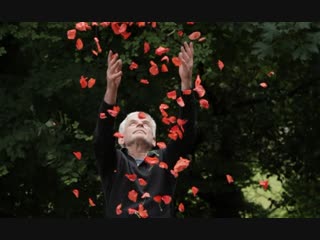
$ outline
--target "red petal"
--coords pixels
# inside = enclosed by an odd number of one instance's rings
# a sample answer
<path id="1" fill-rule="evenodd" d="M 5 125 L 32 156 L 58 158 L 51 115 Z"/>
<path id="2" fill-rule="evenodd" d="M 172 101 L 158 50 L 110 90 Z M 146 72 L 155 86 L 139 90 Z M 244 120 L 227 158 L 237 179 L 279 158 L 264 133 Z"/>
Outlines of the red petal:
<path id="1" fill-rule="evenodd" d="M 146 186 L 147 184 L 147 183 L 143 178 L 139 178 L 138 181 L 141 186 Z"/>
<path id="2" fill-rule="evenodd" d="M 79 198 L 79 190 L 77 189 L 73 189 L 72 191 L 76 198 Z"/>
<path id="3" fill-rule="evenodd" d="M 104 113 L 100 113 L 100 118 L 103 119 L 107 118 L 106 114 Z"/>
<path id="4" fill-rule="evenodd" d="M 144 161 L 151 165 L 154 165 L 159 163 L 159 161 L 158 157 L 154 156 L 155 157 L 146 156 L 144 159 Z"/>
<path id="5" fill-rule="evenodd" d="M 209 104 L 207 100 L 205 99 L 200 99 L 199 101 L 201 109 L 202 108 L 208 109 L 209 108 Z"/>
<path id="6" fill-rule="evenodd" d="M 149 84 L 149 81 L 146 79 L 142 79 L 141 78 L 140 83 L 148 85 L 146 84 Z"/>
<path id="7" fill-rule="evenodd" d="M 93 207 L 96 206 L 96 205 L 91 198 L 88 198 L 89 204 L 89 205 Z"/>
<path id="8" fill-rule="evenodd" d="M 175 100 L 177 96 L 176 91 L 177 90 L 172 90 L 174 91 L 167 92 L 167 96 L 170 100 L 171 99 Z"/>
<path id="9" fill-rule="evenodd" d="M 185 105 L 184 101 L 183 101 L 182 97 L 180 97 L 176 99 L 177 102 L 179 106 L 184 107 Z"/>
<path id="10" fill-rule="evenodd" d="M 180 203 L 178 206 L 179 213 L 180 212 L 184 212 L 185 208 L 183 203 Z"/>
<path id="11" fill-rule="evenodd" d="M 157 195 L 153 197 L 153 200 L 158 203 L 161 203 L 161 196 L 159 195 Z"/>
<path id="12" fill-rule="evenodd" d="M 72 30 L 68 30 L 67 33 L 67 38 L 71 40 L 75 39 L 76 35 L 76 29 L 70 29 Z"/>
<path id="13" fill-rule="evenodd" d="M 159 108 L 160 110 L 164 109 L 168 109 L 169 107 L 167 104 L 163 103 L 161 104 L 160 104 Z"/>
<path id="14" fill-rule="evenodd" d="M 178 67 L 181 65 L 181 59 L 180 61 L 179 57 L 172 57 L 172 59 L 171 59 L 173 64 Z"/>
<path id="15" fill-rule="evenodd" d="M 150 197 L 150 194 L 147 192 L 145 192 L 141 197 L 141 198 L 145 198 Z"/>
<path id="16" fill-rule="evenodd" d="M 193 186 L 192 186 L 191 190 L 193 194 L 193 196 L 196 196 L 197 192 L 198 194 L 199 189 L 197 187 Z"/>
<path id="17" fill-rule="evenodd" d="M 229 183 L 230 184 L 234 182 L 233 177 L 231 175 L 227 174 L 226 176 L 228 184 Z"/>
<path id="18" fill-rule="evenodd" d="M 136 202 L 137 200 L 138 193 L 134 190 L 132 190 L 128 192 L 128 197 L 131 201 Z"/>
<path id="19" fill-rule="evenodd" d="M 166 61 L 168 64 L 169 61 L 169 57 L 167 56 L 163 56 L 161 59 L 161 61 Z"/>
<path id="20" fill-rule="evenodd" d="M 172 198 L 170 195 L 166 195 L 162 196 L 161 200 L 162 198 L 162 200 L 165 204 L 169 204 L 171 202 Z"/>
<path id="21" fill-rule="evenodd" d="M 138 118 L 141 119 L 145 119 L 146 118 L 146 114 L 143 112 L 139 112 L 138 114 Z"/>
<path id="22" fill-rule="evenodd" d="M 268 87 L 267 83 L 263 82 L 259 84 L 261 85 L 260 86 L 263 88 L 267 88 Z"/>
<path id="23" fill-rule="evenodd" d="M 79 50 L 83 49 L 83 43 L 81 39 L 79 37 L 76 41 L 76 49 Z"/>
<path id="24" fill-rule="evenodd" d="M 195 40 L 199 38 L 200 38 L 201 34 L 201 32 L 197 31 L 196 31 L 192 33 L 188 36 L 190 40 Z"/>
<path id="25" fill-rule="evenodd" d="M 160 168 L 168 169 L 168 167 L 167 163 L 163 162 L 160 162 L 159 165 Z"/>
<path id="26" fill-rule="evenodd" d="M 74 156 L 79 160 L 81 160 L 82 154 L 81 152 L 73 152 Z"/>
<path id="27" fill-rule="evenodd" d="M 92 88 L 94 85 L 96 81 L 96 79 L 92 78 L 91 77 L 88 81 L 88 88 Z"/>
<path id="28" fill-rule="evenodd" d="M 160 149 L 166 148 L 166 144 L 163 142 L 157 142 L 156 146 L 157 145 Z"/>
<path id="29" fill-rule="evenodd" d="M 144 53 L 145 53 L 149 52 L 150 48 L 150 44 L 148 42 L 144 42 Z"/>
<path id="30" fill-rule="evenodd" d="M 116 214 L 119 215 L 122 213 L 121 206 L 122 208 L 122 204 L 121 203 L 117 205 L 116 210 Z"/>
<path id="31" fill-rule="evenodd" d="M 183 89 L 182 94 L 186 95 L 190 95 L 192 92 L 192 90 L 190 89 L 185 89 L 187 90 L 184 90 Z"/>
<path id="32" fill-rule="evenodd" d="M 159 47 L 155 50 L 155 54 L 160 56 L 168 52 L 169 50 L 169 48 L 166 48 L 161 46 Z"/>
<path id="33" fill-rule="evenodd" d="M 137 179 L 137 175 L 135 174 L 125 174 L 125 175 L 129 180 L 133 182 Z"/>
<path id="34" fill-rule="evenodd" d="M 161 67 L 161 72 L 168 72 L 168 66 L 167 68 L 166 64 L 162 64 Z"/>
<path id="35" fill-rule="evenodd" d="M 130 70 L 133 70 L 138 68 L 138 64 L 132 61 L 129 67 Z"/>
<path id="36" fill-rule="evenodd" d="M 221 71 L 224 67 L 224 63 L 220 60 L 218 60 L 218 66 Z"/>
<path id="37" fill-rule="evenodd" d="M 158 74 L 159 72 L 159 70 L 157 66 L 151 66 L 149 69 L 150 74 L 154 76 Z"/>
<path id="38" fill-rule="evenodd" d="M 123 135 L 121 133 L 117 132 L 116 132 L 112 135 L 115 137 L 119 138 L 123 138 Z"/>

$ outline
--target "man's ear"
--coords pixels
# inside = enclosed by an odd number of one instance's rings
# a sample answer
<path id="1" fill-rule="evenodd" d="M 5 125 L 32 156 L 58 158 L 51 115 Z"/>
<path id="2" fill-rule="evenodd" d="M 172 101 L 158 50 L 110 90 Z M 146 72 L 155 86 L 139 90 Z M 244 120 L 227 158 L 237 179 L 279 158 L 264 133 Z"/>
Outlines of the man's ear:
<path id="1" fill-rule="evenodd" d="M 123 146 L 124 144 L 124 138 L 122 137 L 123 138 L 118 138 L 118 141 L 119 145 Z"/>

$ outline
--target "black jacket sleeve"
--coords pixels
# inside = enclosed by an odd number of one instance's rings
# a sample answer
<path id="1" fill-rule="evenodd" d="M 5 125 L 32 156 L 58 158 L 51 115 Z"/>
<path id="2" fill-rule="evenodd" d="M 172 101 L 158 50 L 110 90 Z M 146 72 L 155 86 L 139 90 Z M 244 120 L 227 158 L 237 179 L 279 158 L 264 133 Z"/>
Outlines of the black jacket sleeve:
<path id="1" fill-rule="evenodd" d="M 113 105 L 110 105 L 103 101 L 102 101 L 99 108 L 98 113 L 96 125 L 94 132 L 94 137 L 93 141 L 94 145 L 94 151 L 97 163 L 98 170 L 101 177 L 103 181 L 107 180 L 106 178 L 111 176 L 116 167 L 117 162 L 116 157 L 116 152 L 115 143 L 116 139 L 113 135 L 115 131 L 115 118 L 110 115 L 107 110 L 113 108 Z M 100 114 L 104 114 L 105 118 L 102 115 L 102 118 Z"/>
<path id="2" fill-rule="evenodd" d="M 167 148 L 164 151 L 164 158 L 168 165 L 171 170 L 175 164 L 179 159 L 181 157 L 187 158 L 191 154 L 194 152 L 194 147 L 195 147 L 197 131 L 196 130 L 196 120 L 197 116 L 196 105 L 196 98 L 194 92 L 193 92 L 189 95 L 180 94 L 185 104 L 184 108 L 179 106 L 179 113 L 178 118 L 183 120 L 187 120 L 186 124 L 183 125 L 184 130 L 182 140 L 178 137 L 176 140 L 172 140 L 167 144 Z"/>

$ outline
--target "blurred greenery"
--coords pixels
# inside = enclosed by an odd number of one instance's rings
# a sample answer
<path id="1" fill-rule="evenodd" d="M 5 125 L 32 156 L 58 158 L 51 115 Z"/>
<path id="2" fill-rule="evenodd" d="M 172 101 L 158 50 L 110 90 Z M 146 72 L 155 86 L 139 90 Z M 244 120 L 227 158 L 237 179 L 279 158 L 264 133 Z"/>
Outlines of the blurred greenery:
<path id="1" fill-rule="evenodd" d="M 129 112 L 137 109 L 148 112 L 154 116 L 158 124 L 158 141 L 168 141 L 168 126 L 161 123 L 160 103 L 170 104 L 169 114 L 175 116 L 177 108 L 176 103 L 166 97 L 166 93 L 179 88 L 178 72 L 171 59 L 179 53 L 181 44 L 185 41 L 193 41 L 195 48 L 194 80 L 198 75 L 207 93 L 202 97 L 210 102 L 209 109 L 198 108 L 198 126 L 199 132 L 196 149 L 190 165 L 179 177 L 175 206 L 182 202 L 185 207 L 185 212 L 177 212 L 177 218 L 199 217 L 204 218 L 310 218 L 319 217 L 320 186 L 319 89 L 320 67 L 319 63 L 320 24 L 316 22 L 196 22 L 192 24 L 181 22 L 122 22 L 130 36 L 115 34 L 110 22 L 88 23 L 86 31 L 77 30 L 75 39 L 67 39 L 67 30 L 75 29 L 77 22 L 1 22 L 0 27 L 0 102 L 2 107 L 0 114 L 1 135 L 0 144 L 0 217 L 102 217 L 104 213 L 102 193 L 93 152 L 92 136 L 98 114 L 98 107 L 105 91 L 105 77 L 107 54 L 110 49 L 119 53 L 124 63 L 124 75 L 118 97 L 121 111 L 116 120 L 117 124 Z M 149 73 L 150 61 L 154 61 L 160 68 L 165 63 L 169 71 L 154 76 Z M 97 79 L 93 87 L 81 88 L 79 80 L 81 76 Z M 155 51 L 159 46 L 168 47 L 169 62 L 165 62 Z M 190 40 L 188 35 L 198 30 L 205 41 Z M 95 56 L 91 50 L 98 50 L 93 37 L 98 37 L 102 52 Z M 80 50 L 76 50 L 76 41 L 81 38 L 85 47 Z M 144 42 L 150 43 L 150 52 L 144 53 Z M 200 190 L 195 197 L 190 190 L 193 185 Z M 129 70 L 132 60 L 138 64 L 138 69 Z M 78 161 L 73 152 L 82 152 L 82 157 Z M 140 84 L 140 79 L 149 79 L 149 85 Z M 230 184 L 225 177 L 230 174 L 234 181 Z M 265 190 L 259 181 L 269 181 Z M 78 199 L 73 193 L 74 188 L 80 190 Z M 218 60 L 224 62 L 224 68 L 219 69 Z M 94 201 L 95 206 L 89 205 L 89 197 Z"/>

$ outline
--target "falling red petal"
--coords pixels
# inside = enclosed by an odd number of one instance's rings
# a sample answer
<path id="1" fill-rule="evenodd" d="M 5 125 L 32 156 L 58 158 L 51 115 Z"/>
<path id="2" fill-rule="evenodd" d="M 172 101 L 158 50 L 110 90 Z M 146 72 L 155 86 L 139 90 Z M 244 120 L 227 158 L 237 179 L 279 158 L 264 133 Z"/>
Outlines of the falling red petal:
<path id="1" fill-rule="evenodd" d="M 116 210 L 116 214 L 119 215 L 122 213 L 121 206 L 122 208 L 122 204 L 121 203 L 117 205 Z"/>
<path id="2" fill-rule="evenodd" d="M 209 107 L 209 105 L 208 100 L 204 99 L 200 99 L 199 102 L 201 108 L 208 109 Z"/>
<path id="3" fill-rule="evenodd" d="M 204 42 L 206 39 L 206 37 L 202 37 L 198 39 L 198 42 Z"/>
<path id="4" fill-rule="evenodd" d="M 178 173 L 182 171 L 188 167 L 190 162 L 191 161 L 185 158 L 181 157 L 180 157 L 178 161 L 176 163 L 173 170 Z"/>
<path id="5" fill-rule="evenodd" d="M 226 174 L 227 182 L 230 184 L 234 182 L 234 180 L 232 176 L 228 174 Z"/>
<path id="6" fill-rule="evenodd" d="M 146 117 L 146 113 L 144 112 L 139 112 L 138 114 L 138 118 L 141 119 L 145 119 Z"/>
<path id="7" fill-rule="evenodd" d="M 179 213 L 180 212 L 184 212 L 185 210 L 184 204 L 182 203 L 181 202 L 178 206 Z"/>
<path id="8" fill-rule="evenodd" d="M 80 152 L 73 152 L 74 156 L 79 160 L 81 160 L 82 156 L 82 153 Z"/>
<path id="9" fill-rule="evenodd" d="M 161 61 L 166 61 L 168 64 L 169 61 L 169 57 L 167 56 L 163 56 L 161 59 Z"/>
<path id="10" fill-rule="evenodd" d="M 147 192 L 146 192 L 140 197 L 142 198 L 146 198 L 150 197 L 150 194 Z"/>
<path id="11" fill-rule="evenodd" d="M 259 183 L 264 189 L 265 190 L 269 189 L 268 188 L 268 180 L 261 180 Z"/>
<path id="12" fill-rule="evenodd" d="M 185 105 L 184 101 L 183 101 L 182 97 L 180 97 L 176 99 L 177 102 L 180 107 L 184 107 Z"/>
<path id="13" fill-rule="evenodd" d="M 77 189 L 73 189 L 72 191 L 76 198 L 79 198 L 79 190 Z"/>
<path id="14" fill-rule="evenodd" d="M 100 119 L 104 119 L 107 118 L 106 114 L 104 113 L 100 113 Z"/>
<path id="15" fill-rule="evenodd" d="M 131 201 L 136 202 L 137 200 L 138 193 L 134 190 L 132 190 L 128 192 L 128 197 Z"/>
<path id="16" fill-rule="evenodd" d="M 147 183 L 143 178 L 139 178 L 138 181 L 141 186 L 146 186 L 147 184 Z"/>
<path id="17" fill-rule="evenodd" d="M 162 201 L 167 205 L 171 202 L 172 198 L 170 195 L 165 195 L 161 197 Z"/>
<path id="18" fill-rule="evenodd" d="M 266 74 L 268 75 L 266 76 L 271 77 L 275 74 L 274 71 L 271 71 Z"/>
<path id="19" fill-rule="evenodd" d="M 267 83 L 263 82 L 259 84 L 261 85 L 260 86 L 263 88 L 267 88 L 268 87 Z"/>
<path id="20" fill-rule="evenodd" d="M 159 195 L 157 195 L 153 197 L 153 200 L 158 203 L 161 203 L 161 198 L 163 198 Z"/>
<path id="21" fill-rule="evenodd" d="M 67 38 L 71 40 L 75 39 L 76 35 L 76 29 L 70 29 L 72 30 L 68 30 L 67 33 Z"/>
<path id="22" fill-rule="evenodd" d="M 158 74 L 159 72 L 158 66 L 151 66 L 149 69 L 150 74 L 154 76 Z"/>
<path id="23" fill-rule="evenodd" d="M 125 174 L 125 175 L 129 180 L 133 182 L 137 179 L 137 175 L 135 174 Z"/>
<path id="24" fill-rule="evenodd" d="M 200 38 L 201 34 L 201 32 L 197 31 L 196 31 L 192 33 L 188 36 L 190 40 L 196 40 Z"/>
<path id="25" fill-rule="evenodd" d="M 146 156 L 144 159 L 144 161 L 151 165 L 155 165 L 159 163 L 159 158 L 155 156 L 154 157 Z"/>
<path id="26" fill-rule="evenodd" d="M 81 76 L 79 81 L 80 83 L 81 88 L 86 88 L 88 83 L 87 82 L 85 77 L 83 76 Z"/>
<path id="27" fill-rule="evenodd" d="M 146 84 L 149 84 L 149 81 L 146 79 L 142 79 L 141 78 L 140 83 L 148 85 Z"/>
<path id="28" fill-rule="evenodd" d="M 164 169 L 168 169 L 168 167 L 167 163 L 163 162 L 160 162 L 159 165 L 159 167 Z"/>
<path id="29" fill-rule="evenodd" d="M 89 204 L 89 205 L 93 207 L 96 206 L 96 205 L 92 199 L 90 198 L 88 198 Z"/>
<path id="30" fill-rule="evenodd" d="M 173 64 L 177 67 L 179 67 L 181 64 L 181 59 L 180 61 L 179 57 L 172 57 L 172 59 L 171 59 Z"/>
<path id="31" fill-rule="evenodd" d="M 112 135 L 115 137 L 119 138 L 123 138 L 124 137 L 121 133 L 117 132 L 116 132 Z"/>
<path id="32" fill-rule="evenodd" d="M 166 144 L 163 142 L 157 142 L 156 145 L 161 149 L 162 149 L 166 148 Z"/>
<path id="33" fill-rule="evenodd" d="M 144 42 L 144 53 L 145 53 L 149 52 L 150 48 L 150 44 L 148 42 Z"/>
<path id="34" fill-rule="evenodd" d="M 133 61 L 132 61 L 129 67 L 130 70 L 133 70 L 138 68 L 138 64 Z"/>
<path id="35" fill-rule="evenodd" d="M 172 90 L 174 91 L 167 92 L 167 96 L 170 100 L 171 99 L 175 100 L 177 96 L 176 90 Z"/>
<path id="36" fill-rule="evenodd" d="M 96 81 L 96 79 L 92 78 L 91 77 L 88 81 L 88 88 L 92 88 L 94 85 Z"/>
<path id="37" fill-rule="evenodd" d="M 161 103 L 159 107 L 160 111 L 164 109 L 168 109 L 169 108 L 168 104 L 162 103 Z"/>
<path id="38" fill-rule="evenodd" d="M 193 186 L 192 187 L 191 189 L 193 196 L 196 196 L 199 190 L 197 187 Z"/>
<path id="39" fill-rule="evenodd" d="M 162 64 L 161 67 L 161 72 L 168 72 L 168 68 L 166 64 Z"/>
<path id="40" fill-rule="evenodd" d="M 81 39 L 79 37 L 76 41 L 76 49 L 78 50 L 82 50 L 83 48 L 83 43 Z"/>
<path id="41" fill-rule="evenodd" d="M 89 25 L 85 22 L 78 22 L 77 24 L 76 22 L 75 28 L 80 31 L 86 31 L 88 29 Z"/>
<path id="42" fill-rule="evenodd" d="M 224 63 L 220 60 L 218 60 L 218 63 L 217 63 L 220 70 L 222 70 L 224 67 Z"/>
<path id="43" fill-rule="evenodd" d="M 185 33 L 181 30 L 178 30 L 177 33 L 179 37 L 182 37 L 184 34 Z"/>
<path id="44" fill-rule="evenodd" d="M 183 90 L 182 93 L 184 95 L 189 95 L 193 92 L 192 91 L 191 89 L 185 89 L 187 90 Z"/>
<path id="45" fill-rule="evenodd" d="M 168 52 L 170 49 L 165 47 L 159 46 L 161 47 L 159 47 L 155 50 L 155 54 L 160 56 Z"/>

